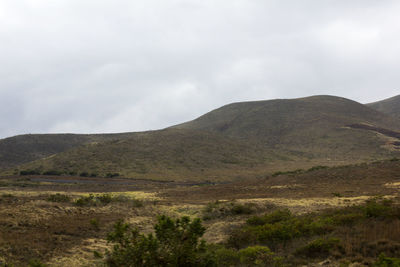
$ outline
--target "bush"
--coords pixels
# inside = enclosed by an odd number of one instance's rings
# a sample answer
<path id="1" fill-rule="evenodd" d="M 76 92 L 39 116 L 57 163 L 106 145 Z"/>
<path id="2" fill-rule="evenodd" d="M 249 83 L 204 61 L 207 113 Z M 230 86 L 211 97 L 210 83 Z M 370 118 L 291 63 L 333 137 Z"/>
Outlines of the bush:
<path id="1" fill-rule="evenodd" d="M 92 227 L 97 231 L 100 229 L 100 224 L 98 219 L 94 218 L 89 221 L 89 222 Z"/>
<path id="2" fill-rule="evenodd" d="M 43 175 L 48 175 L 59 176 L 63 174 L 61 171 L 51 170 L 43 172 Z"/>
<path id="3" fill-rule="evenodd" d="M 82 172 L 78 175 L 82 177 L 88 177 L 89 175 L 89 173 L 87 172 Z"/>
<path id="4" fill-rule="evenodd" d="M 391 217 L 393 215 L 392 210 L 393 212 L 392 206 L 393 202 L 390 200 L 385 199 L 380 201 L 377 200 L 379 199 L 371 199 L 373 200 L 368 200 L 363 208 L 366 217 L 383 218 Z"/>
<path id="5" fill-rule="evenodd" d="M 93 194 L 89 194 L 89 196 L 83 196 L 75 201 L 76 206 L 92 206 L 105 205 L 109 204 L 113 202 L 125 202 L 130 204 L 134 207 L 142 207 L 143 205 L 143 201 L 137 199 L 133 199 L 126 196 L 120 195 L 114 196 L 108 193 L 104 193 L 106 194 L 95 195 Z"/>
<path id="6" fill-rule="evenodd" d="M 273 263 L 273 257 L 274 253 L 267 247 L 263 246 L 251 246 L 246 248 L 239 251 L 240 262 L 248 266 L 253 266 L 260 265 L 267 266 Z"/>
<path id="7" fill-rule="evenodd" d="M 154 227 L 155 231 L 155 235 L 151 234 L 145 235 L 139 233 L 137 229 L 132 229 L 130 225 L 119 221 L 114 226 L 114 231 L 110 233 L 106 239 L 114 244 L 112 251 L 107 253 L 106 262 L 107 266 L 210 266 L 214 264 L 212 257 L 205 257 L 206 251 L 206 246 L 204 241 L 199 241 L 199 238 L 204 234 L 205 230 L 199 219 L 190 220 L 189 217 L 183 217 L 175 220 L 165 216 L 160 216 L 157 223 Z"/>
<path id="8" fill-rule="evenodd" d="M 232 202 L 228 203 L 226 202 L 214 201 L 216 202 L 211 202 L 207 204 L 203 211 L 203 219 L 205 220 L 209 220 L 217 218 L 220 218 L 232 215 L 240 215 L 251 214 L 255 212 L 254 205 L 255 204 L 249 203 L 241 204 Z"/>
<path id="9" fill-rule="evenodd" d="M 47 200 L 53 202 L 69 202 L 71 200 L 70 196 L 64 194 L 56 193 L 56 194 L 48 196 Z"/>
<path id="10" fill-rule="evenodd" d="M 111 178 L 115 177 L 119 177 L 121 175 L 118 173 L 108 173 L 107 172 L 106 177 Z"/>
<path id="11" fill-rule="evenodd" d="M 312 258 L 317 257 L 327 257 L 333 249 L 337 248 L 342 250 L 342 248 L 340 244 L 340 240 L 336 238 L 332 238 L 326 239 L 319 238 L 311 242 L 305 246 L 301 248 L 297 249 L 296 253 L 294 254 Z"/>
<path id="12" fill-rule="evenodd" d="M 39 175 L 42 173 L 38 170 L 21 170 L 20 173 L 20 175 L 24 175 L 22 176 L 29 175 Z"/>
<path id="13" fill-rule="evenodd" d="M 383 253 L 379 255 L 378 259 L 373 265 L 373 267 L 400 267 L 400 258 L 390 258 L 385 256 Z"/>

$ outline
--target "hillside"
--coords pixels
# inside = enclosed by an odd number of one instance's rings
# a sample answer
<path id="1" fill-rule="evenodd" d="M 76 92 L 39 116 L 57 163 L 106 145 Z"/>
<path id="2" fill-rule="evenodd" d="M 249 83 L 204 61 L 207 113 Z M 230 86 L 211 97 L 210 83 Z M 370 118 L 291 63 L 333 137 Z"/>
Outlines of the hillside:
<path id="1" fill-rule="evenodd" d="M 271 159 L 274 154 L 241 141 L 215 134 L 198 131 L 170 129 L 166 130 L 138 133 L 127 139 L 110 141 L 92 144 L 88 144 L 39 160 L 24 165 L 19 169 L 36 169 L 41 171 L 56 170 L 66 173 L 72 172 L 77 173 L 86 172 L 90 175 L 94 173 L 98 176 L 105 176 L 109 173 L 117 173 L 126 177 L 145 178 L 163 180 L 224 180 L 223 176 L 233 177 L 241 173 L 250 172 L 252 168 L 262 164 Z"/>
<path id="2" fill-rule="evenodd" d="M 57 171 L 74 175 L 81 173 L 88 175 L 106 176 L 115 173 L 127 177 L 163 180 L 196 181 L 223 181 L 241 179 L 245 177 L 261 177 L 279 171 L 307 168 L 318 165 L 326 165 L 330 166 L 384 159 L 400 155 L 400 121 L 390 116 L 348 99 L 331 96 L 315 96 L 299 99 L 246 102 L 230 104 L 208 113 L 192 121 L 163 130 L 119 135 L 97 135 L 68 137 L 69 142 L 63 146 L 54 137 L 52 142 L 42 144 L 49 156 L 40 153 L 41 159 L 26 163 L 15 170 L 9 170 L 6 174 L 13 174 L 22 170 Z M 53 144 L 59 146 L 60 151 L 50 150 Z"/>
<path id="3" fill-rule="evenodd" d="M 5 168 L 9 168 L 32 161 L 65 151 L 78 146 L 94 142 L 99 142 L 107 140 L 120 139 L 126 138 L 131 135 L 129 133 L 125 134 L 47 134 L 34 134 L 20 135 L 3 139 L 0 140 L 0 169 Z"/>
<path id="4" fill-rule="evenodd" d="M 400 118 L 400 95 L 383 100 L 367 104 L 366 105 L 371 108 L 372 108 L 381 112 L 395 117 Z"/>
<path id="5" fill-rule="evenodd" d="M 175 126 L 172 128 L 183 129 L 204 130 L 223 134 L 228 136 L 259 143 L 259 145 L 280 150 L 295 150 L 310 153 L 315 157 L 337 157 L 346 156 L 362 158 L 374 154 L 386 153 L 379 147 L 388 142 L 387 138 L 378 137 L 375 131 L 347 127 L 356 124 L 365 124 L 388 129 L 396 130 L 400 129 L 400 121 L 354 101 L 343 98 L 331 96 L 313 96 L 304 98 L 235 103 L 227 105 L 206 114 L 192 121 Z"/>

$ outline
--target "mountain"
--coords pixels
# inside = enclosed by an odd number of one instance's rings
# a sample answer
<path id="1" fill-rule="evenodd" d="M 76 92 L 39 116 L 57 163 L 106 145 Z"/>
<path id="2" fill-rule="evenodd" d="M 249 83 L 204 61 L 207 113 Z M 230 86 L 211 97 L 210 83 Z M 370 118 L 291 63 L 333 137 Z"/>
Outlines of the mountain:
<path id="1" fill-rule="evenodd" d="M 83 141 L 82 137 L 75 136 L 78 141 L 69 143 L 70 147 L 64 146 L 59 153 L 17 166 L 19 170 L 40 170 L 40 172 L 55 170 L 65 173 L 77 173 L 84 172 L 104 176 L 113 172 L 128 177 L 165 180 L 230 180 L 253 176 L 261 177 L 276 171 L 310 167 L 318 165 L 339 165 L 384 159 L 400 155 L 400 120 L 354 101 L 334 96 L 313 96 L 304 98 L 233 103 L 212 111 L 194 120 L 162 130 L 109 136 L 93 136 Z M 53 143 L 42 141 L 44 151 L 50 153 L 51 144 L 57 144 L 56 139 Z"/>
<path id="2" fill-rule="evenodd" d="M 400 118 L 400 95 L 398 95 L 384 100 L 366 104 L 368 107 L 372 108 L 381 112 L 395 117 Z"/>
<path id="3" fill-rule="evenodd" d="M 400 129 L 400 121 L 357 102 L 343 98 L 332 96 L 313 96 L 299 99 L 283 99 L 263 101 L 233 103 L 212 111 L 194 120 L 172 127 L 178 129 L 203 130 L 218 133 L 252 142 L 256 142 L 263 146 L 280 150 L 285 149 L 311 153 L 315 157 L 343 157 L 350 156 L 362 158 L 366 155 L 384 152 L 379 147 L 387 142 L 386 136 L 377 136 L 376 131 L 351 126 L 362 124 L 371 125 L 385 129 L 391 129 L 396 131 Z"/>
<path id="4" fill-rule="evenodd" d="M 20 135 L 3 139 L 0 140 L 0 169 L 5 168 L 10 168 L 25 163 L 50 156 L 70 149 L 85 144 L 96 142 L 101 142 L 107 140 L 123 139 L 129 137 L 130 133 L 125 133 L 121 134 L 32 134 Z"/>

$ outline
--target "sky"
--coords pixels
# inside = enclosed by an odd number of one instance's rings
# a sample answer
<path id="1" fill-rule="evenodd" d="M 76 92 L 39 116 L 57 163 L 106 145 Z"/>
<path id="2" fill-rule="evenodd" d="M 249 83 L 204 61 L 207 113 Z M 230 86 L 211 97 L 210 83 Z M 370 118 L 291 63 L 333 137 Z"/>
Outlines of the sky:
<path id="1" fill-rule="evenodd" d="M 378 0 L 150 0 L 142 1 L 114 0 L 0 0 L 0 138 L 27 133 L 91 133 L 139 131 L 159 129 L 193 119 L 211 110 L 232 102 L 301 97 L 313 95 L 337 95 L 365 103 L 376 101 L 400 94 L 400 1 Z"/>

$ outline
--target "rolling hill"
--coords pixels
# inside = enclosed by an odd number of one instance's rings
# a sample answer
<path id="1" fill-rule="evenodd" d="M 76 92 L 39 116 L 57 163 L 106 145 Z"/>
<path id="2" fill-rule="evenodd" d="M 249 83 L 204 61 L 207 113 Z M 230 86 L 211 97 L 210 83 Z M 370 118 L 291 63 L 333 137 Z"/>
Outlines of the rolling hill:
<path id="1" fill-rule="evenodd" d="M 385 136 L 377 136 L 377 132 L 350 126 L 361 124 L 370 125 L 386 129 L 391 129 L 397 131 L 400 127 L 400 121 L 359 103 L 343 98 L 331 96 L 314 96 L 305 98 L 233 103 L 210 112 L 194 120 L 172 127 L 179 129 L 185 129 L 202 130 L 219 133 L 251 142 L 256 142 L 260 145 L 279 150 L 292 150 L 305 152 L 317 158 L 330 157 L 343 157 L 362 158 L 366 155 L 379 154 L 384 151 L 379 147 L 389 142 Z"/>
<path id="2" fill-rule="evenodd" d="M 248 144 L 242 141 L 233 139 L 214 133 L 209 133 L 200 131 L 168 129 L 164 130 L 138 133 L 127 139 L 88 144 L 57 154 L 53 156 L 22 165 L 21 169 L 38 170 L 42 172 L 48 170 L 57 170 L 66 173 L 73 172 L 77 173 L 86 172 L 90 175 L 105 176 L 109 173 L 117 173 L 126 177 L 144 178 L 162 180 L 223 180 L 224 175 L 233 177 L 241 173 L 251 172 L 253 167 L 261 165 L 266 161 L 273 158 L 273 153 Z"/>
<path id="3" fill-rule="evenodd" d="M 400 118 L 400 95 L 398 95 L 384 100 L 366 104 L 367 106 L 386 114 L 399 118 Z"/>
<path id="4" fill-rule="evenodd" d="M 177 125 L 164 130 L 119 135 L 95 136 L 84 140 L 79 136 L 78 141 L 68 143 L 73 145 L 62 147 L 64 151 L 18 166 L 19 170 L 35 169 L 42 171 L 56 170 L 66 173 L 77 173 L 84 172 L 104 176 L 110 173 L 118 173 L 122 176 L 140 178 L 166 180 L 204 180 L 217 181 L 239 179 L 252 176 L 264 176 L 274 171 L 307 168 L 317 165 L 338 165 L 383 159 L 400 155 L 400 121 L 394 118 L 359 103 L 343 98 L 331 96 L 314 96 L 305 98 L 233 103 L 210 112 L 192 121 Z"/>
<path id="5" fill-rule="evenodd" d="M 0 169 L 5 168 L 10 168 L 15 166 L 59 153 L 81 145 L 96 142 L 100 142 L 108 140 L 124 139 L 130 136 L 129 132 L 121 134 L 46 134 L 32 134 L 20 135 L 3 139 L 0 140 Z"/>

